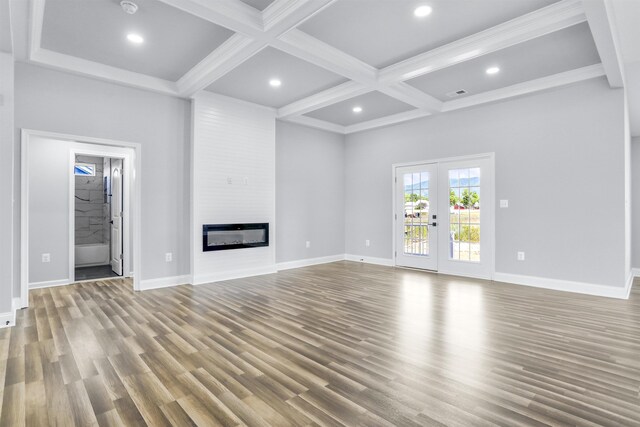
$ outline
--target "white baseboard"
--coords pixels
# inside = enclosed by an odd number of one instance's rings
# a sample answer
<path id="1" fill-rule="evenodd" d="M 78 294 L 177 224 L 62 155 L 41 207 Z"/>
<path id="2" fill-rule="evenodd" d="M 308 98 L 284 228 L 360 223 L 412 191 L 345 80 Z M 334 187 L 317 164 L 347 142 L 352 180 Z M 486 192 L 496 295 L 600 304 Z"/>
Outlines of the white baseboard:
<path id="1" fill-rule="evenodd" d="M 15 326 L 16 315 L 16 311 L 21 308 L 21 298 L 12 298 L 12 304 L 11 311 L 4 313 L 0 313 L 0 328 L 10 327 Z"/>
<path id="2" fill-rule="evenodd" d="M 636 277 L 640 277 L 640 268 L 633 268 L 632 271 L 633 276 Z"/>
<path id="3" fill-rule="evenodd" d="M 193 276 L 193 285 L 198 285 L 216 282 L 236 279 L 269 274 L 277 273 L 276 264 L 269 266 L 230 271 Z"/>
<path id="4" fill-rule="evenodd" d="M 152 279 L 144 280 L 140 280 L 140 290 L 143 291 L 147 290 L 163 288 L 175 286 L 186 284 L 190 284 L 192 281 L 190 275 L 184 275 L 180 276 L 175 276 Z"/>
<path id="5" fill-rule="evenodd" d="M 554 290 L 614 298 L 623 299 L 628 299 L 632 281 L 627 283 L 626 286 L 611 286 L 594 284 L 538 277 L 495 272 L 494 277 L 494 281 Z"/>
<path id="6" fill-rule="evenodd" d="M 335 262 L 345 260 L 345 255 L 343 254 L 329 256 L 304 259 L 291 261 L 279 263 L 276 266 L 278 271 L 299 268 L 309 266 L 322 264 Z"/>
<path id="7" fill-rule="evenodd" d="M 346 254 L 344 259 L 348 261 L 361 262 L 365 263 L 386 266 L 394 266 L 394 261 L 390 258 L 379 258 L 364 256 L 360 255 Z"/>
<path id="8" fill-rule="evenodd" d="M 29 285 L 29 289 L 35 289 L 53 287 L 67 285 L 71 283 L 68 279 L 61 279 L 57 280 L 47 281 L 42 282 L 38 282 L 30 283 Z"/>

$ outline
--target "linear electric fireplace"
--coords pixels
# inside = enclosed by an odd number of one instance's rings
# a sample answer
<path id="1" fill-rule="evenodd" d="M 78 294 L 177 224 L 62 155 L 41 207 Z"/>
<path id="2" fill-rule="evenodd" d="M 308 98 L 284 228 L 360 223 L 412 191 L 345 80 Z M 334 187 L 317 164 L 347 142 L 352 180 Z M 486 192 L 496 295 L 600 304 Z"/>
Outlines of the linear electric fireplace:
<path id="1" fill-rule="evenodd" d="M 213 251 L 235 249 L 256 247 L 269 246 L 269 223 L 246 223 L 244 224 L 207 224 L 203 225 L 203 251 Z"/>

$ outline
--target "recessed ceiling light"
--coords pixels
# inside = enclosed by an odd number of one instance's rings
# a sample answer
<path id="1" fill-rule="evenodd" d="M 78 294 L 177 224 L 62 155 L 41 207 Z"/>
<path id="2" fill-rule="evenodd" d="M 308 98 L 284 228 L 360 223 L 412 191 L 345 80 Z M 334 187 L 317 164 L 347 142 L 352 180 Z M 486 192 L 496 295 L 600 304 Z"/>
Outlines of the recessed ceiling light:
<path id="1" fill-rule="evenodd" d="M 355 113 L 359 113 L 363 111 L 362 107 L 358 106 L 355 106 L 353 109 L 354 114 Z"/>
<path id="2" fill-rule="evenodd" d="M 269 82 L 270 86 L 275 87 L 280 87 L 282 83 L 279 79 L 271 79 Z"/>
<path id="3" fill-rule="evenodd" d="M 486 70 L 486 73 L 490 75 L 496 74 L 501 70 L 499 69 L 501 68 L 493 66 L 495 67 L 491 67 Z"/>
<path id="4" fill-rule="evenodd" d="M 432 12 L 432 7 L 431 7 L 427 5 L 423 5 L 418 7 L 414 10 L 414 15 L 417 17 L 425 17 L 431 14 Z"/>
<path id="5" fill-rule="evenodd" d="M 143 37 L 139 35 L 134 33 L 131 33 L 127 35 L 127 39 L 131 42 L 135 44 L 140 44 L 144 42 L 144 38 Z"/>

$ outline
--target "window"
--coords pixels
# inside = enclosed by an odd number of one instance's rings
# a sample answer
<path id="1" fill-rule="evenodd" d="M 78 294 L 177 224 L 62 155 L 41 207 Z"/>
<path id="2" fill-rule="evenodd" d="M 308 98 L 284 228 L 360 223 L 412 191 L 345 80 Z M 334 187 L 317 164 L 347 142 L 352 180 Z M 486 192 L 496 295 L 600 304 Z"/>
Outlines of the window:
<path id="1" fill-rule="evenodd" d="M 449 170 L 450 214 L 450 259 L 454 260 L 480 262 L 480 168 L 465 168 Z"/>
<path id="2" fill-rule="evenodd" d="M 95 164 L 80 163 L 76 163 L 74 167 L 74 175 L 79 176 L 95 176 L 95 173 L 96 169 Z"/>

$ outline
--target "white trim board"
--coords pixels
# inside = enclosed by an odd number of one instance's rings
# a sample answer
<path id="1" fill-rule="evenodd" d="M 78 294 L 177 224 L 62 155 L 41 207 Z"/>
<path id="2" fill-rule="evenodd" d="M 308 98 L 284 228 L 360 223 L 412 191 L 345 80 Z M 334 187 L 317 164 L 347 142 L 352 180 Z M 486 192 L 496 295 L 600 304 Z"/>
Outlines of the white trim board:
<path id="1" fill-rule="evenodd" d="M 361 255 L 349 254 L 345 254 L 344 260 L 348 261 L 359 262 L 370 264 L 394 267 L 394 262 L 392 258 L 382 258 L 372 257 Z"/>
<path id="2" fill-rule="evenodd" d="M 640 277 L 640 268 L 633 268 L 632 271 L 633 276 L 636 277 Z"/>
<path id="3" fill-rule="evenodd" d="M 257 276 L 277 273 L 276 264 L 272 266 L 261 267 L 230 271 L 226 271 L 221 273 L 208 274 L 204 275 L 194 276 L 192 282 L 193 285 L 200 285 L 210 283 Z"/>
<path id="4" fill-rule="evenodd" d="M 12 307 L 10 312 L 0 313 L 0 329 L 2 328 L 15 326 L 16 316 L 16 311 L 20 308 L 21 302 L 20 298 L 12 298 Z"/>
<path id="5" fill-rule="evenodd" d="M 63 279 L 61 279 L 48 281 L 38 282 L 29 283 L 29 289 L 39 289 L 43 288 L 56 287 L 60 286 L 69 285 L 73 283 L 67 278 Z"/>
<path id="6" fill-rule="evenodd" d="M 143 291 L 164 288 L 178 286 L 192 283 L 192 279 L 190 275 L 183 275 L 179 276 L 174 276 L 161 278 L 142 280 L 140 284 L 140 290 Z"/>
<path id="7" fill-rule="evenodd" d="M 338 254 L 336 255 L 296 260 L 278 263 L 276 265 L 277 270 L 281 271 L 300 268 L 310 266 L 329 263 L 345 260 L 345 254 Z"/>
<path id="8" fill-rule="evenodd" d="M 539 277 L 495 272 L 493 281 L 505 283 L 528 286 L 552 290 L 577 293 L 598 296 L 621 299 L 628 299 L 632 281 L 627 281 L 626 286 L 611 286 L 572 281 L 563 280 Z"/>

